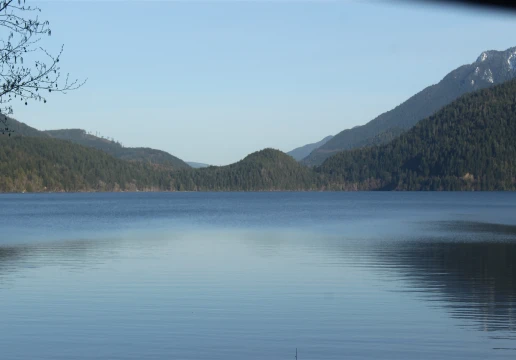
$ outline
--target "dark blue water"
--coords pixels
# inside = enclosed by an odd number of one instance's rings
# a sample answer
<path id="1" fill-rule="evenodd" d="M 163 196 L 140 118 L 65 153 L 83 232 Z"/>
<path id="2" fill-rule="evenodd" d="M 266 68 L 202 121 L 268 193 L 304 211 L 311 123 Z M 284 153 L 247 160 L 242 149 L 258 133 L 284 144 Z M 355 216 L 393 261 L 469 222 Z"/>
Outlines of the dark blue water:
<path id="1" fill-rule="evenodd" d="M 516 194 L 508 193 L 136 193 L 128 194 L 25 194 L 0 196 L 0 359 L 204 359 L 208 360 L 259 359 L 292 359 L 297 348 L 300 359 L 507 359 L 516 358 Z"/>

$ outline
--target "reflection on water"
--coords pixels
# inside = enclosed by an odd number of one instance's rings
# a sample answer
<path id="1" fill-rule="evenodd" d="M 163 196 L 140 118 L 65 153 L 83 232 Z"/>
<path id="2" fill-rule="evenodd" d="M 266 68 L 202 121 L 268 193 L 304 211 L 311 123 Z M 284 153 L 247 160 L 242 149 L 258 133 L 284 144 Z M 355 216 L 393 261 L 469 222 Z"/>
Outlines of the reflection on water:
<path id="1" fill-rule="evenodd" d="M 250 202 L 246 209 L 238 199 L 225 199 L 224 208 L 229 210 L 232 201 L 237 201 L 241 215 L 231 212 L 214 216 L 218 224 L 199 224 L 194 217 L 187 226 L 176 228 L 178 221 L 162 221 L 156 231 L 155 222 L 123 213 L 116 201 L 111 202 L 120 212 L 116 228 L 140 221 L 137 231 L 117 235 L 112 232 L 101 235 L 44 240 L 16 241 L 16 236 L 0 241 L 0 297 L 3 306 L 0 327 L 0 359 L 94 359 L 100 357 L 118 359 L 280 359 L 289 358 L 298 346 L 301 359 L 460 359 L 513 358 L 516 354 L 516 227 L 513 223 L 480 222 L 485 197 L 478 200 L 467 198 L 467 206 L 454 204 L 451 210 L 443 206 L 442 217 L 437 212 L 439 200 L 435 200 L 427 214 L 412 197 L 409 204 L 388 202 L 389 222 L 382 217 L 382 201 L 369 194 L 364 205 L 354 196 L 352 205 L 330 199 L 315 201 L 318 207 L 308 211 L 310 200 L 302 199 L 298 213 L 295 199 L 289 198 L 288 213 L 282 218 L 287 202 L 266 203 L 256 194 L 258 206 Z M 506 219 L 513 207 L 497 198 L 488 209 L 492 220 L 498 204 Z M 189 214 L 195 214 L 196 205 L 206 213 L 215 204 L 202 202 L 198 205 L 188 203 Z M 73 213 L 83 228 L 88 228 L 88 221 L 79 217 L 82 200 Z M 180 208 L 160 202 L 158 208 L 180 213 Z M 313 213 L 318 226 L 306 226 L 305 218 Z M 262 215 L 273 226 L 257 227 Z M 473 208 L 476 212 L 468 218 L 463 212 Z M 360 209 L 360 215 L 346 216 L 355 209 Z M 66 229 L 66 236 L 70 236 L 70 225 L 62 224 Z M 152 203 L 145 203 L 151 216 Z M 112 211 L 104 202 L 104 213 Z"/>
<path id="2" fill-rule="evenodd" d="M 471 222 L 446 222 L 435 224 L 447 234 L 438 238 L 420 238 L 415 241 L 404 241 L 383 244 L 374 250 L 378 263 L 387 269 L 401 275 L 406 283 L 401 291 L 405 292 L 416 293 L 426 300 L 434 301 L 436 306 L 444 308 L 455 318 L 468 320 L 468 324 L 474 324 L 479 330 L 491 332 L 502 331 L 509 333 L 516 331 L 516 226 Z M 472 240 L 464 241 L 464 233 L 478 235 Z"/>
<path id="3" fill-rule="evenodd" d="M 484 222 L 462 221 L 443 221 L 434 224 L 430 223 L 431 226 L 436 226 L 444 230 L 452 232 L 459 233 L 456 235 L 461 236 L 465 232 L 481 234 L 481 233 L 491 235 L 508 235 L 507 240 L 513 240 L 516 236 L 516 225 L 506 224 L 488 223 Z M 484 237 L 484 241 L 489 238 Z"/>

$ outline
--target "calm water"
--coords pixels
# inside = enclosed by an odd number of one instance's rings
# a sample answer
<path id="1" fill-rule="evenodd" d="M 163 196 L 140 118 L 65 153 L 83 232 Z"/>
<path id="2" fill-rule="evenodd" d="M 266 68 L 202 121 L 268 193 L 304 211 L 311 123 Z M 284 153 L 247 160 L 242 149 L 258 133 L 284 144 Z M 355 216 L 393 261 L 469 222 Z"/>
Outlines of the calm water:
<path id="1" fill-rule="evenodd" d="M 194 359 L 198 360 L 293 359 L 297 347 L 300 359 L 516 359 L 516 194 L 504 193 L 197 193 L 84 194 L 0 195 L 0 359 Z"/>

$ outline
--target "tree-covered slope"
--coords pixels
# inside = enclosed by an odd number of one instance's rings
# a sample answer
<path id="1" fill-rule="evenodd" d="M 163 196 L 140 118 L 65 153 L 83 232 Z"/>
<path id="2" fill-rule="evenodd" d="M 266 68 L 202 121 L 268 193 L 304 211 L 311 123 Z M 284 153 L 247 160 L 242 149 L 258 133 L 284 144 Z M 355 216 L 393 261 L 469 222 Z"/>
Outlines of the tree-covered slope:
<path id="1" fill-rule="evenodd" d="M 217 167 L 213 166 L 192 170 L 184 170 L 172 173 L 173 181 L 173 186 L 176 190 L 207 191 L 264 191 L 287 190 L 304 190 L 316 188 L 318 183 L 314 172 L 306 167 L 301 165 L 290 156 L 280 151 L 272 149 L 265 149 L 249 155 L 241 161 L 227 166 Z"/>
<path id="2" fill-rule="evenodd" d="M 311 153 L 303 162 L 307 165 L 319 165 L 327 158 L 340 151 L 373 145 L 380 135 L 385 144 L 391 138 L 390 134 L 395 128 L 407 130 L 423 119 L 433 114 L 444 106 L 450 103 L 464 94 L 505 82 L 516 77 L 516 46 L 505 51 L 487 51 L 482 53 L 473 64 L 461 66 L 444 77 L 439 83 L 426 88 L 395 108 L 381 115 L 364 125 L 342 131 L 329 141 Z"/>
<path id="3" fill-rule="evenodd" d="M 515 190 L 516 186 L 516 79 L 500 85 L 465 95 L 418 124 L 413 128 L 388 144 L 380 146 L 344 151 L 328 159 L 317 169 L 318 173 L 326 177 L 329 187 L 335 189 L 364 190 L 369 189 L 428 190 Z"/>
<path id="4" fill-rule="evenodd" d="M 163 166 L 174 169 L 189 168 L 189 165 L 182 160 L 164 151 L 142 147 L 133 148 L 131 147 L 124 147 L 119 143 L 113 140 L 102 138 L 86 133 L 86 131 L 81 129 L 64 129 L 60 130 L 48 130 L 43 132 L 54 138 L 71 141 L 78 144 L 99 149 L 117 158 L 130 161 L 138 161 Z"/>
<path id="5" fill-rule="evenodd" d="M 52 138 L 16 136 L 0 136 L 0 192 L 82 191 L 106 191 L 167 190 L 169 186 L 169 174 L 163 171 L 159 171 L 144 163 L 130 162 L 117 159 L 99 150 Z"/>
<path id="6" fill-rule="evenodd" d="M 24 123 L 8 117 L 7 123 L 8 127 L 13 131 L 13 135 L 33 137 L 53 138 L 70 141 L 81 145 L 99 149 L 117 158 L 129 161 L 138 161 L 161 166 L 171 169 L 176 169 L 189 168 L 190 166 L 180 159 L 164 151 L 142 147 L 133 148 L 129 147 L 124 147 L 118 142 L 108 139 L 95 136 L 81 129 L 69 129 L 41 131 L 31 127 Z"/>
<path id="7" fill-rule="evenodd" d="M 13 135 L 29 136 L 34 137 L 41 137 L 50 138 L 50 135 L 46 134 L 45 133 L 30 126 L 22 122 L 6 117 L 6 124 L 11 131 Z"/>

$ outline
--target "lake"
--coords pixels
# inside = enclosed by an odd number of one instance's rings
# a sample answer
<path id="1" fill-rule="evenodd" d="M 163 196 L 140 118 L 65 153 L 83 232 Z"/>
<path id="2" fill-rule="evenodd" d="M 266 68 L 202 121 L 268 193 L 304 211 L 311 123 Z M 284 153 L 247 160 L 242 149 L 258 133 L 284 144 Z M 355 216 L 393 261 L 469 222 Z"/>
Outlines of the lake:
<path id="1" fill-rule="evenodd" d="M 194 360 L 293 359 L 297 347 L 299 359 L 516 359 L 516 193 L 288 193 L 117 193 L 95 194 L 22 194 L 0 195 L 0 359 L 190 359 Z"/>

